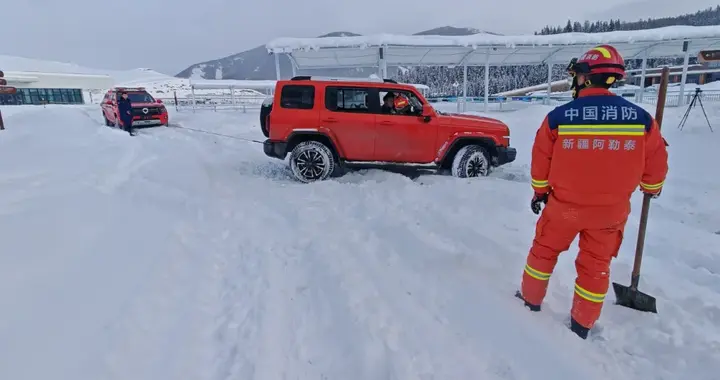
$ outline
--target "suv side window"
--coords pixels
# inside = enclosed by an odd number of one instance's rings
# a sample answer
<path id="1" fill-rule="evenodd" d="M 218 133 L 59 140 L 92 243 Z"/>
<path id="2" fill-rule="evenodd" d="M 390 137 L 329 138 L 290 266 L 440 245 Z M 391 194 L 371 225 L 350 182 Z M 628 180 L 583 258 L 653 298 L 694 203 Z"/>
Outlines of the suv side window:
<path id="1" fill-rule="evenodd" d="M 413 92 L 404 90 L 392 89 L 380 89 L 380 101 L 381 107 L 384 102 L 385 96 L 389 94 L 397 96 L 401 95 L 407 98 L 411 106 L 403 113 L 389 113 L 392 115 L 404 115 L 417 116 L 422 108 L 424 106 L 420 100 Z"/>
<path id="2" fill-rule="evenodd" d="M 310 85 L 285 85 L 281 91 L 281 96 L 280 105 L 282 108 L 295 109 L 312 109 L 314 106 L 315 87 Z"/>
<path id="3" fill-rule="evenodd" d="M 325 106 L 328 110 L 336 112 L 369 113 L 371 112 L 370 101 L 370 90 L 367 88 L 357 88 L 339 87 L 327 86 L 325 94 Z"/>

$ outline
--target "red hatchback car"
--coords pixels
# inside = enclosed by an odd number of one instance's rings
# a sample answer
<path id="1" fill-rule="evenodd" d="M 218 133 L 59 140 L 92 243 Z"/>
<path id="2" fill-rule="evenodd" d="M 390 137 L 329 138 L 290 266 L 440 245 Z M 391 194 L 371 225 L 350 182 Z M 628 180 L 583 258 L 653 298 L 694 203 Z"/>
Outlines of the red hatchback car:
<path id="1" fill-rule="evenodd" d="M 154 126 L 167 126 L 169 121 L 168 112 L 161 100 L 155 98 L 151 95 L 142 87 L 133 88 L 123 87 L 116 87 L 111 89 L 106 93 L 101 105 L 106 126 L 120 126 L 120 121 L 118 117 L 117 101 L 119 97 L 118 91 L 127 91 L 128 97 L 132 104 L 133 124 L 134 127 Z"/>

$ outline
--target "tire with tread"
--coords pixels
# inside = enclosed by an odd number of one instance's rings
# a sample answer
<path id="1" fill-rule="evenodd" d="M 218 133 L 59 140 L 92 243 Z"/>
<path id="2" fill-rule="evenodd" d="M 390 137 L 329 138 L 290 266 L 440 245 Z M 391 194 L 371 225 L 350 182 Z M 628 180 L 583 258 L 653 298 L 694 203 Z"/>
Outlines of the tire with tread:
<path id="1" fill-rule="evenodd" d="M 309 140 L 298 143 L 293 149 L 290 155 L 289 161 L 290 167 L 294 177 L 301 182 L 306 183 L 325 180 L 335 171 L 336 164 L 333 153 L 330 148 L 321 142 L 313 140 Z"/>
<path id="2" fill-rule="evenodd" d="M 452 175 L 461 178 L 467 178 L 484 176 L 488 176 L 491 171 L 491 163 L 490 156 L 487 151 L 483 146 L 475 144 L 467 145 L 458 150 L 452 162 Z"/>

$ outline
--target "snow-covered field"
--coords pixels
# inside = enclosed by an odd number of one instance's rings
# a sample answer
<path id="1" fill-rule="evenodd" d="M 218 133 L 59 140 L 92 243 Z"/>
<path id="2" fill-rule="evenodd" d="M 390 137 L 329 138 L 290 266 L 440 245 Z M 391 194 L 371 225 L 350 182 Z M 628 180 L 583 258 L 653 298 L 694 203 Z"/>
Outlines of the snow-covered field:
<path id="1" fill-rule="evenodd" d="M 717 379 L 720 365 L 720 186 L 716 173 L 720 155 L 720 133 L 711 133 L 697 109 L 682 132 L 675 128 L 685 108 L 666 109 L 664 132 L 670 145 L 670 173 L 662 197 L 652 203 L 640 289 L 657 297 L 659 314 L 644 314 L 614 305 L 612 292 L 601 316 L 599 336 L 582 341 L 563 326 L 571 304 L 576 246 L 561 257 L 542 313 L 529 313 L 514 296 L 538 218 L 530 212 L 529 154 L 534 132 L 549 108 L 535 105 L 521 111 L 490 114 L 510 123 L 513 145 L 519 149 L 518 161 L 487 178 L 468 180 L 426 174 L 415 179 L 379 170 L 356 172 L 332 181 L 305 185 L 292 181 L 283 162 L 265 157 L 259 144 L 173 128 L 144 129 L 136 138 L 104 126 L 98 106 L 4 107 L 6 130 L 0 133 L 0 361 L 0 379 L 134 379 L 378 380 L 383 379 L 605 379 Z M 257 113 L 223 112 L 173 112 L 171 123 L 261 141 Z M 619 258 L 612 266 L 611 280 L 629 285 L 639 214 L 639 192 Z M 720 108 L 709 109 L 713 122 L 720 120 Z"/>

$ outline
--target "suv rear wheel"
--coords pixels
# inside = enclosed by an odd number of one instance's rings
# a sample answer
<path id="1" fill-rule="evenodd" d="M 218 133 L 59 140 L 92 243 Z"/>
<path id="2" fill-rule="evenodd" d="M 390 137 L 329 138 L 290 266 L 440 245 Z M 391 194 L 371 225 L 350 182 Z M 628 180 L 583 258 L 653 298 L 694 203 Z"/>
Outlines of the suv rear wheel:
<path id="1" fill-rule="evenodd" d="M 295 146 L 290 155 L 290 166 L 293 174 L 297 180 L 306 183 L 325 180 L 333 173 L 335 166 L 335 161 L 331 149 L 324 144 L 318 141 L 311 140 L 301 142 Z"/>
<path id="2" fill-rule="evenodd" d="M 485 148 L 479 145 L 472 144 L 462 147 L 456 154 L 452 163 L 452 175 L 460 178 L 464 178 L 486 176 L 490 175 L 490 157 Z"/>

